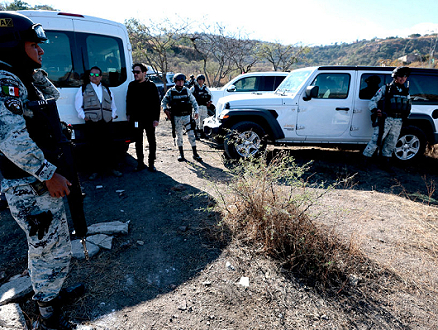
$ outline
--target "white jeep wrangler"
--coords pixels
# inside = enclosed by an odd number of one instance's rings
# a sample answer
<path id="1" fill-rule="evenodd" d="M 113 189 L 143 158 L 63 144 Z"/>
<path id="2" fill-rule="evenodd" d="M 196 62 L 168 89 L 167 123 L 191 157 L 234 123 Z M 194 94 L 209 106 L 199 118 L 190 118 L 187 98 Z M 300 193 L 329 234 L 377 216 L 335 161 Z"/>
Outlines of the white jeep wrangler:
<path id="1" fill-rule="evenodd" d="M 277 145 L 307 145 L 357 147 L 365 146 L 371 138 L 373 131 L 368 103 L 379 87 L 390 82 L 393 67 L 335 66 L 322 66 L 299 69 L 292 71 L 276 90 L 274 94 L 234 96 L 222 98 L 217 106 L 217 116 L 205 119 L 204 124 L 205 133 L 223 143 L 226 155 L 232 159 L 243 158 L 259 153 L 269 143 Z M 393 155 L 400 161 L 411 161 L 423 155 L 427 143 L 432 145 L 438 143 L 438 70 L 413 68 L 408 80 L 412 102 L 411 114 L 405 121 Z"/>

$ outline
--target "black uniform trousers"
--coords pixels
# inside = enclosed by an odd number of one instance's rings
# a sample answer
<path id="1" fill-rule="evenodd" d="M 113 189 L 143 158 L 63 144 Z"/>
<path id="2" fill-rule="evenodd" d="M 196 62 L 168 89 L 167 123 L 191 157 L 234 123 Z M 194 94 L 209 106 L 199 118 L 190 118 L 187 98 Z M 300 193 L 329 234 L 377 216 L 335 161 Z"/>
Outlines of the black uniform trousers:
<path id="1" fill-rule="evenodd" d="M 85 125 L 85 137 L 87 141 L 87 149 L 89 160 L 90 169 L 94 172 L 102 172 L 102 171 L 114 169 L 117 162 L 116 155 L 114 151 L 114 142 L 112 121 L 106 123 L 103 119 L 97 122 L 87 121 Z"/>
<path id="2" fill-rule="evenodd" d="M 148 141 L 149 147 L 149 163 L 153 163 L 156 158 L 156 150 L 157 148 L 155 132 L 155 127 L 153 127 L 153 122 L 149 122 L 145 123 L 140 121 L 138 124 L 138 128 L 135 128 L 135 137 L 136 141 L 135 143 L 137 159 L 138 163 L 140 164 L 144 163 L 144 158 L 143 135 L 143 131 L 146 131 L 146 136 Z"/>

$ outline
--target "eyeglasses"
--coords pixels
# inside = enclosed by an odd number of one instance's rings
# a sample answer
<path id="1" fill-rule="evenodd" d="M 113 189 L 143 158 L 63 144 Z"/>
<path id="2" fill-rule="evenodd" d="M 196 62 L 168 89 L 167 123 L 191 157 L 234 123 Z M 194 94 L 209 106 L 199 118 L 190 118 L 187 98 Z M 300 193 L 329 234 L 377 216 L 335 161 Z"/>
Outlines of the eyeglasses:
<path id="1" fill-rule="evenodd" d="M 134 73 L 132 74 L 139 74 L 143 71 L 136 70 L 131 71 Z"/>
<path id="2" fill-rule="evenodd" d="M 90 75 L 89 73 L 90 77 L 95 77 L 93 76 L 98 77 L 101 75 L 98 73 L 90 73 Z"/>

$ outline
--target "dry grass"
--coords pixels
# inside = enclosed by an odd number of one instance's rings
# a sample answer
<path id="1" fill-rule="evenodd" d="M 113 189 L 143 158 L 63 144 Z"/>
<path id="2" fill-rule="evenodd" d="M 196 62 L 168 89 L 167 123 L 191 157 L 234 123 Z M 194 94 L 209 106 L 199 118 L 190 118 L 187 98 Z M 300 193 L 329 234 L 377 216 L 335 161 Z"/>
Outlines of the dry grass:
<path id="1" fill-rule="evenodd" d="M 334 233 L 326 227 L 315 224 L 306 213 L 310 207 L 314 204 L 334 186 L 327 188 L 322 188 L 322 184 L 318 186 L 311 185 L 301 179 L 309 165 L 298 167 L 290 156 L 279 155 L 266 165 L 265 160 L 261 158 L 239 163 L 234 169 L 233 176 L 226 189 L 219 192 L 220 198 L 219 206 L 224 216 L 224 222 L 231 232 L 234 238 L 252 246 L 254 250 L 272 257 L 280 261 L 284 267 L 291 270 L 299 275 L 323 284 L 330 282 L 340 283 L 345 281 L 350 274 L 354 274 L 356 269 L 362 262 L 363 258 L 352 241 L 347 245 L 342 243 Z M 336 183 L 344 186 L 345 181 Z"/>

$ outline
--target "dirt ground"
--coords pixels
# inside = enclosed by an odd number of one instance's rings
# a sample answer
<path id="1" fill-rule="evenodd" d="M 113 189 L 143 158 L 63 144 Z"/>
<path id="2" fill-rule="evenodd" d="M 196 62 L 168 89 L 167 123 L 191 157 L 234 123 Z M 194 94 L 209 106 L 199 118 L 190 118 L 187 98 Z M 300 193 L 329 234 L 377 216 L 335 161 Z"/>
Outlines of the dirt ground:
<path id="1" fill-rule="evenodd" d="M 367 257 L 367 263 L 378 265 L 375 271 L 352 274 L 343 289 L 314 287 L 306 280 L 286 271 L 274 260 L 261 256 L 232 240 L 218 240 L 215 233 L 220 214 L 206 211 L 207 207 L 214 205 L 215 185 L 225 185 L 230 176 L 222 157 L 222 151 L 207 141 L 198 141 L 198 150 L 204 161 L 200 163 L 192 161 L 188 140 L 184 140 L 187 162 L 177 163 L 177 151 L 170 133 L 170 123 L 162 120 L 157 131 L 158 148 L 157 173 L 133 172 L 136 163 L 134 145 L 129 148 L 128 154 L 120 165 L 123 177 L 104 176 L 88 182 L 89 173 L 81 172 L 86 216 L 89 224 L 117 220 L 129 223 L 129 234 L 116 237 L 111 251 L 102 251 L 90 261 L 73 261 L 67 285 L 80 281 L 86 283 L 87 291 L 84 297 L 64 308 L 73 320 L 98 330 L 111 329 L 220 329 L 438 329 L 438 247 L 438 194 L 436 190 L 438 158 L 426 157 L 416 164 L 402 168 L 396 166 L 393 174 L 382 171 L 376 165 L 360 166 L 360 152 L 313 148 L 285 148 L 301 165 L 313 159 L 307 180 L 328 183 L 355 174 L 352 182 L 325 195 L 309 212 L 315 221 L 325 224 L 348 244 L 352 244 Z M 4 272 L 3 281 L 26 270 L 26 244 L 24 235 L 6 210 L 0 213 L 0 272 Z M 34 306 L 30 299 L 20 302 L 29 320 L 34 317 Z M 238 283 L 245 277 L 249 279 L 249 287 Z M 279 148 L 269 147 L 271 153 L 277 153 Z"/>

